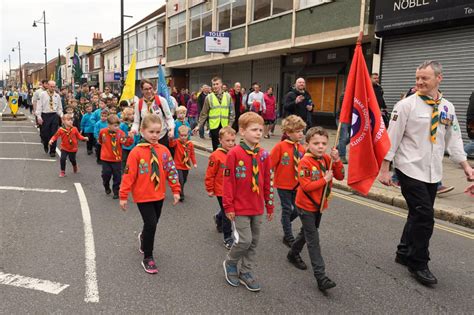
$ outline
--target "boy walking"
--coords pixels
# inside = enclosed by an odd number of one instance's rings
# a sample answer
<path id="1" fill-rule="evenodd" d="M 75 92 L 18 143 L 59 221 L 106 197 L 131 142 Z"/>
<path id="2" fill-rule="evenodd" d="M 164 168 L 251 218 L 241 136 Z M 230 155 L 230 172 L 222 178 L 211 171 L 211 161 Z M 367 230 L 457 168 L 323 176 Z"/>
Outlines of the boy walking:
<path id="1" fill-rule="evenodd" d="M 226 281 L 233 286 L 238 286 L 241 282 L 249 291 L 260 291 L 260 285 L 253 271 L 256 263 L 256 250 L 259 239 L 263 213 L 266 206 L 268 222 L 272 220 L 274 207 L 273 200 L 273 190 L 271 176 L 271 166 L 268 152 L 260 148 L 259 143 L 263 133 L 264 118 L 253 112 L 248 112 L 239 117 L 239 131 L 242 137 L 242 142 L 227 153 L 226 169 L 224 171 L 224 188 L 223 205 L 227 218 L 232 221 L 235 228 L 236 239 L 223 264 Z M 241 261 L 240 271 L 238 265 Z"/>

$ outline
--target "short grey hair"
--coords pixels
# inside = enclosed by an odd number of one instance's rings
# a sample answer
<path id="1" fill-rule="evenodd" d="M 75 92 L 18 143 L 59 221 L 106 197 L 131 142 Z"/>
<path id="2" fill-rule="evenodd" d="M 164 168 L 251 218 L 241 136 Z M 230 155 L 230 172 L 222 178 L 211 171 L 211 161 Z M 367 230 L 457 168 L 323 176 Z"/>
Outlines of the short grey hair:
<path id="1" fill-rule="evenodd" d="M 435 76 L 441 75 L 443 72 L 442 66 L 440 62 L 432 60 L 427 60 L 429 61 L 425 61 L 419 66 L 418 66 L 417 70 L 425 69 L 429 67 L 430 67 L 434 70 Z"/>

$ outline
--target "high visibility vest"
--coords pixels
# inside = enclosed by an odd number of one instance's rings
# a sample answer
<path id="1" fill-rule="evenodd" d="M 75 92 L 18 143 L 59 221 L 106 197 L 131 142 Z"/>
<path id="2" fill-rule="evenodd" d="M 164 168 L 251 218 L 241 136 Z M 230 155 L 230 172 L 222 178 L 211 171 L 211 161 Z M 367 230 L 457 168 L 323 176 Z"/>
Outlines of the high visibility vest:
<path id="1" fill-rule="evenodd" d="M 229 114 L 230 106 L 229 102 L 230 96 L 225 91 L 222 96 L 221 104 L 217 97 L 214 93 L 210 93 L 208 97 L 209 97 L 209 101 L 210 109 L 208 118 L 209 120 L 209 128 L 212 130 L 218 128 L 221 123 L 222 127 L 228 126 L 229 122 Z"/>

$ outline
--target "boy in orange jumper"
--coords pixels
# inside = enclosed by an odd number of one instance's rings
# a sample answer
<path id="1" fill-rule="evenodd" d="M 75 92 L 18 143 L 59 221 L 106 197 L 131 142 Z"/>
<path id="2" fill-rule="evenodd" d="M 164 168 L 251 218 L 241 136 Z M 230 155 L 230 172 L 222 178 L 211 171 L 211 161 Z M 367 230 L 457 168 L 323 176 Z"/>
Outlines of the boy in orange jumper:
<path id="1" fill-rule="evenodd" d="M 117 115 L 111 113 L 107 118 L 108 127 L 100 130 L 99 134 L 98 141 L 101 146 L 101 153 L 100 158 L 102 162 L 102 177 L 106 195 L 111 193 L 110 184 L 110 180 L 113 176 L 113 199 L 118 199 L 118 196 L 121 179 L 121 177 L 122 143 L 126 146 L 133 144 L 133 137 L 127 137 L 123 131 L 119 129 L 120 120 Z"/>
<path id="2" fill-rule="evenodd" d="M 169 150 L 164 146 L 158 143 L 160 133 L 162 128 L 162 124 L 160 118 L 155 114 L 145 115 L 142 121 L 140 130 L 143 138 L 137 146 L 133 148 L 128 157 L 124 172 L 123 180 L 120 189 L 120 206 L 125 211 L 127 207 L 128 195 L 131 191 L 134 201 L 137 205 L 144 222 L 142 232 L 138 234 L 139 244 L 139 252 L 145 255 L 141 264 L 147 273 L 154 274 L 158 272 L 153 255 L 154 240 L 157 225 L 160 218 L 166 189 L 165 182 L 167 181 L 172 191 L 174 200 L 173 205 L 177 203 L 179 199 L 180 187 L 178 181 L 177 171 Z"/>
<path id="3" fill-rule="evenodd" d="M 300 143 L 304 136 L 303 132 L 306 128 L 306 124 L 298 115 L 291 115 L 283 120 L 281 127 L 286 139 L 277 143 L 270 153 L 272 170 L 274 170 L 275 182 L 282 208 L 281 221 L 283 229 L 283 243 L 290 248 L 295 239 L 294 239 L 291 222 L 298 217 L 295 206 L 296 188 L 298 185 L 298 164 L 305 152 L 304 147 Z M 296 257 L 300 263 L 302 267 L 304 263 L 300 257 Z M 306 269 L 306 265 L 305 267 L 301 269 Z"/>
<path id="4" fill-rule="evenodd" d="M 223 201 L 222 203 L 223 189 L 224 171 L 226 167 L 227 152 L 235 146 L 236 131 L 229 126 L 225 126 L 219 132 L 219 139 L 220 145 L 210 156 L 205 178 L 205 186 L 209 196 L 212 197 L 216 196 L 220 207 L 220 212 L 214 216 L 216 224 L 223 230 L 224 242 L 224 246 L 229 250 L 233 244 L 231 223 L 224 214 Z"/>
<path id="5" fill-rule="evenodd" d="M 338 180 L 344 179 L 344 169 L 338 153 L 337 149 L 333 148 L 330 155 L 325 153 L 328 143 L 328 133 L 322 127 L 314 127 L 309 129 L 306 135 L 306 139 L 308 151 L 300 162 L 298 168 L 298 179 L 299 185 L 297 189 L 296 199 L 295 203 L 302 223 L 302 230 L 297 237 L 290 250 L 288 256 L 292 256 L 299 255 L 306 241 L 314 275 L 318 284 L 318 288 L 322 291 L 335 287 L 337 285 L 325 275 L 325 265 L 321 253 L 318 231 L 321 219 L 322 211 L 327 208 L 331 190 L 333 176 Z M 322 199 L 323 192 L 328 182 L 328 187 L 326 193 L 326 198 L 324 204 L 320 206 Z M 333 164 L 331 169 L 329 169 L 332 158 Z"/>
<path id="6" fill-rule="evenodd" d="M 233 286 L 238 286 L 241 282 L 249 291 L 260 291 L 260 286 L 253 272 L 256 261 L 256 248 L 258 244 L 264 207 L 267 211 L 267 220 L 272 221 L 274 208 L 273 201 L 274 191 L 272 186 L 270 158 L 268 152 L 258 146 L 263 133 L 264 120 L 261 116 L 253 112 L 247 112 L 240 116 L 238 121 L 240 133 L 242 137 L 240 144 L 229 151 L 227 155 L 226 168 L 224 172 L 224 187 L 223 205 L 227 218 L 233 222 L 234 232 L 236 239 L 223 264 L 226 281 Z M 240 273 L 237 266 L 240 260 L 241 262 Z"/>
<path id="7" fill-rule="evenodd" d="M 82 141 L 89 141 L 88 137 L 83 137 L 79 132 L 76 127 L 73 127 L 73 116 L 70 114 L 65 114 L 62 119 L 64 127 L 59 128 L 58 130 L 49 142 L 50 147 L 58 138 L 61 138 L 61 144 L 60 151 L 61 149 L 60 166 L 61 170 L 60 171 L 59 177 L 65 177 L 66 161 L 68 155 L 70 161 L 73 166 L 73 172 L 76 173 L 79 171 L 76 160 L 76 153 L 78 150 L 78 139 Z"/>
<path id="8" fill-rule="evenodd" d="M 197 164 L 195 156 L 194 146 L 192 142 L 188 140 L 189 133 L 189 129 L 186 125 L 181 125 L 178 129 L 179 138 L 170 140 L 169 143 L 170 148 L 174 148 L 175 152 L 174 157 L 175 164 L 178 171 L 179 181 L 181 188 L 180 202 L 184 202 L 184 186 L 187 180 L 188 175 L 189 171 L 192 167 L 197 168 Z"/>

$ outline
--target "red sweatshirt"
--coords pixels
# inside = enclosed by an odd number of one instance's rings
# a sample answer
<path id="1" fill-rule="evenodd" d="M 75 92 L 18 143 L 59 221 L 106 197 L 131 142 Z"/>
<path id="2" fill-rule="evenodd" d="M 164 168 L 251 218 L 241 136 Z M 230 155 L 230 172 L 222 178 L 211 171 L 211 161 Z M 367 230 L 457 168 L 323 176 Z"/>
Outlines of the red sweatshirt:
<path id="1" fill-rule="evenodd" d="M 197 164 L 195 156 L 194 146 L 191 141 L 187 141 L 183 144 L 180 140 L 173 139 L 169 141 L 170 147 L 174 147 L 175 149 L 174 159 L 177 170 L 190 170 L 193 165 Z M 188 164 L 184 163 L 185 152 L 187 152 L 189 159 Z"/>
<path id="2" fill-rule="evenodd" d="M 126 146 L 132 145 L 134 140 L 133 137 L 126 137 L 125 133 L 121 129 L 117 130 L 115 134 L 111 134 L 110 129 L 108 128 L 104 128 L 100 130 L 98 141 L 101 146 L 102 146 L 101 151 L 101 155 L 100 157 L 102 161 L 113 162 L 121 162 L 122 158 L 122 144 Z M 116 142 L 115 147 L 115 154 L 113 149 L 112 142 L 114 138 Z"/>
<path id="3" fill-rule="evenodd" d="M 163 200 L 166 192 L 165 181 L 167 180 L 173 194 L 179 194 L 181 190 L 175 165 L 172 157 L 168 149 L 164 146 L 160 144 L 152 144 L 158 157 L 159 171 L 159 177 L 160 181 L 158 190 L 155 190 L 154 182 L 151 181 L 152 170 L 151 165 L 151 148 L 148 146 L 135 146 L 130 153 L 125 166 L 119 193 L 120 200 L 127 200 L 130 191 L 135 203 L 139 203 Z"/>
<path id="4" fill-rule="evenodd" d="M 281 189 L 294 190 L 298 183 L 295 178 L 295 174 L 294 163 L 295 165 L 294 156 L 294 145 L 286 140 L 276 143 L 270 154 L 271 160 L 271 166 L 274 171 L 275 179 L 275 187 Z M 298 150 L 300 154 L 300 159 L 302 158 L 305 152 L 303 145 L 297 143 Z"/>
<path id="5" fill-rule="evenodd" d="M 51 139 L 54 143 L 58 138 L 61 138 L 61 144 L 60 149 L 69 152 L 77 152 L 78 150 L 78 139 L 82 141 L 86 140 L 85 139 L 79 132 L 77 128 L 75 127 L 70 128 L 66 129 L 67 128 L 60 127 L 55 134 Z"/>
<path id="6" fill-rule="evenodd" d="M 209 161 L 206 173 L 205 180 L 205 187 L 207 192 L 213 192 L 215 196 L 223 196 L 223 192 L 224 170 L 226 169 L 227 151 L 221 148 L 220 148 L 215 151 L 209 156 Z"/>
<path id="7" fill-rule="evenodd" d="M 259 177 L 258 179 L 259 193 L 252 191 L 252 156 L 246 153 L 244 149 L 239 145 L 232 149 L 227 153 L 226 168 L 224 171 L 224 180 L 223 189 L 225 193 L 223 196 L 223 202 L 225 213 L 233 212 L 238 216 L 254 216 L 263 214 L 265 205 L 268 214 L 273 213 L 274 207 L 274 192 L 273 183 L 271 177 L 271 169 L 269 153 L 261 148 L 258 157 Z"/>
<path id="8" fill-rule="evenodd" d="M 299 184 L 296 195 L 295 204 L 300 208 L 312 212 L 317 212 L 316 206 L 307 196 L 305 192 L 319 205 L 321 202 L 324 189 L 326 182 L 321 166 L 328 170 L 331 159 L 329 155 L 324 154 L 323 159 L 317 160 L 313 157 L 307 154 L 305 154 L 298 167 L 299 174 L 298 179 Z M 335 180 L 344 180 L 344 168 L 342 162 L 340 161 L 334 162 L 332 168 Z M 327 197 L 321 212 L 328 207 Z M 328 185 L 332 188 L 332 180 Z"/>

